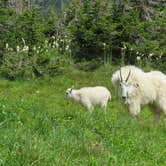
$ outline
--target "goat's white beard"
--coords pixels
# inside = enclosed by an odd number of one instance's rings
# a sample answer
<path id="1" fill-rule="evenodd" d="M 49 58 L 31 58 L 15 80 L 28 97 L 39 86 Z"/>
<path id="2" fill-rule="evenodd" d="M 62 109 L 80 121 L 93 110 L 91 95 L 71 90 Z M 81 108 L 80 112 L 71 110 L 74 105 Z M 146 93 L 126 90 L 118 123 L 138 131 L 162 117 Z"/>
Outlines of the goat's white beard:
<path id="1" fill-rule="evenodd" d="M 130 104 L 130 100 L 127 96 L 127 98 L 124 102 L 125 105 L 129 105 Z"/>
<path id="2" fill-rule="evenodd" d="M 120 95 L 120 99 L 123 105 L 124 104 L 126 106 L 130 104 L 131 102 L 131 100 L 128 96 L 124 101 Z"/>

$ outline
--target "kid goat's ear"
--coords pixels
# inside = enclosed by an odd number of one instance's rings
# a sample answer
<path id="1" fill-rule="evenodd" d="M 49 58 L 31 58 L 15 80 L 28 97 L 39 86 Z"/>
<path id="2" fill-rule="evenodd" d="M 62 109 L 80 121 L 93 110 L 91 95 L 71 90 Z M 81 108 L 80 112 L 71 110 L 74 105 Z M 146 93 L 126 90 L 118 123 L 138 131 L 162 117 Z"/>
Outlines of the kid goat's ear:
<path id="1" fill-rule="evenodd" d="M 70 92 L 71 93 L 74 87 L 74 85 L 72 85 Z"/>

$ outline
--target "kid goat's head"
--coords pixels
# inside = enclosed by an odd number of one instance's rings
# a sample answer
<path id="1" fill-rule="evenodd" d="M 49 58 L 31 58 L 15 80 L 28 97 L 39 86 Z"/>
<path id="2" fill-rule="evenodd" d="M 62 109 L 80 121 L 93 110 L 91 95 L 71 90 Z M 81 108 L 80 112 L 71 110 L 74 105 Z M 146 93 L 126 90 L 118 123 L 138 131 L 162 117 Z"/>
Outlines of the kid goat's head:
<path id="1" fill-rule="evenodd" d="M 73 88 L 68 88 L 66 91 L 66 96 L 64 97 L 69 98 L 71 97 Z"/>

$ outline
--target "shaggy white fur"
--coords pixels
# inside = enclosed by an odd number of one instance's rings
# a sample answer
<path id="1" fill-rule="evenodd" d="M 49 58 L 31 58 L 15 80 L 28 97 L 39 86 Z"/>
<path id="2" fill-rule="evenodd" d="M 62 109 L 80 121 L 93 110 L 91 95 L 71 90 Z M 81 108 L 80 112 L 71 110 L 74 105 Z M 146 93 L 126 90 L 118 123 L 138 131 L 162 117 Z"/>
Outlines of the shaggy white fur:
<path id="1" fill-rule="evenodd" d="M 84 105 L 90 111 L 92 111 L 94 106 L 97 105 L 101 106 L 105 112 L 106 110 L 108 100 L 111 100 L 111 94 L 107 88 L 102 86 L 97 86 L 95 87 L 84 87 L 78 90 L 77 90 L 70 88 L 66 90 L 66 97 L 69 98 L 70 98 Z"/>
<path id="2" fill-rule="evenodd" d="M 151 111 L 154 115 L 154 121 L 155 125 L 158 122 L 160 115 L 161 112 L 163 112 L 166 119 L 166 75 L 159 71 L 144 72 L 144 71 L 134 66 L 125 66 L 113 73 L 112 78 L 112 82 L 115 88 L 118 89 L 121 82 L 122 82 L 121 77 L 126 78 L 129 74 L 130 70 L 131 72 L 127 82 L 126 83 L 126 87 L 130 87 L 128 91 L 127 96 L 123 101 L 124 103 L 127 107 L 131 115 L 138 116 L 141 110 L 141 106 L 148 105 Z M 119 93 L 121 99 L 121 93 Z"/>

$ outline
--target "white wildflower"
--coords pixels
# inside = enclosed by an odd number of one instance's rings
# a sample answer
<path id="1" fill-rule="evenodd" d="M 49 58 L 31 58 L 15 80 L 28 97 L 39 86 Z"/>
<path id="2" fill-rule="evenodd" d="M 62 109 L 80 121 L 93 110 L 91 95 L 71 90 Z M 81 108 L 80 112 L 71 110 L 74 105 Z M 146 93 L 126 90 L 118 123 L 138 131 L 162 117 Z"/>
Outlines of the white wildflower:
<path id="1" fill-rule="evenodd" d="M 138 56 L 135 58 L 139 61 L 141 58 L 142 57 Z"/>
<path id="2" fill-rule="evenodd" d="M 8 49 L 9 48 L 9 44 L 7 42 L 6 44 L 6 49 Z"/>
<path id="3" fill-rule="evenodd" d="M 138 55 L 139 53 L 137 50 L 136 54 Z"/>
<path id="4" fill-rule="evenodd" d="M 54 41 L 53 43 L 54 47 L 56 45 L 56 41 Z"/>
<path id="5" fill-rule="evenodd" d="M 34 46 L 33 48 L 34 52 L 36 50 L 36 46 Z"/>
<path id="6" fill-rule="evenodd" d="M 58 49 L 59 45 L 57 41 L 56 40 L 55 45 Z"/>
<path id="7" fill-rule="evenodd" d="M 49 41 L 45 40 L 45 44 L 49 43 L 47 42 Z"/>
<path id="8" fill-rule="evenodd" d="M 27 45 L 26 50 L 29 51 L 29 46 L 28 47 Z"/>
<path id="9" fill-rule="evenodd" d="M 20 47 L 18 46 L 16 46 L 16 51 L 19 52 L 20 51 Z"/>
<path id="10" fill-rule="evenodd" d="M 67 45 L 65 49 L 68 50 L 69 50 L 69 45 Z"/>
<path id="11" fill-rule="evenodd" d="M 55 39 L 55 36 L 52 36 L 52 39 Z"/>
<path id="12" fill-rule="evenodd" d="M 23 51 L 29 51 L 29 47 L 25 45 L 23 48 Z"/>
<path id="13" fill-rule="evenodd" d="M 150 52 L 149 57 L 152 57 L 153 55 L 153 53 L 151 53 Z"/>
<path id="14" fill-rule="evenodd" d="M 13 51 L 13 48 L 10 48 L 7 50 L 12 51 Z"/>

